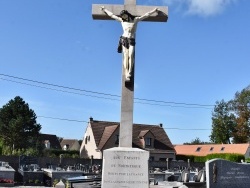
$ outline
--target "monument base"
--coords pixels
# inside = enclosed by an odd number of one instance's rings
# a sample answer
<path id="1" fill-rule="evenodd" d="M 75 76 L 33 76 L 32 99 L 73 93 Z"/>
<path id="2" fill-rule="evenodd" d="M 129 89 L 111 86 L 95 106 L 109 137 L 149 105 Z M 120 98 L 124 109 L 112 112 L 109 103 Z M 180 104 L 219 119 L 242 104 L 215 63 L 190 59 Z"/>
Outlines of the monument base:
<path id="1" fill-rule="evenodd" d="M 149 152 L 141 149 L 136 148 L 117 147 L 105 150 L 104 149 L 103 158 L 102 181 L 102 188 L 117 188 L 121 187 L 128 188 L 149 188 L 149 172 L 148 168 Z"/>

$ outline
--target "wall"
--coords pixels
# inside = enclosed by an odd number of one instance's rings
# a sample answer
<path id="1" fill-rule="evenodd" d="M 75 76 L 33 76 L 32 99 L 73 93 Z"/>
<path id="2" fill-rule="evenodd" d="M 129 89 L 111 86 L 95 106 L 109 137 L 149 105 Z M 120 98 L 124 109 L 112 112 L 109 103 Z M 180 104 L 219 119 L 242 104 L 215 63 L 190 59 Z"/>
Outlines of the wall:
<path id="1" fill-rule="evenodd" d="M 245 155 L 245 159 L 250 158 L 250 147 L 248 147 L 248 148 Z"/>
<path id="2" fill-rule="evenodd" d="M 91 158 L 92 155 L 94 159 L 101 159 L 101 152 L 95 150 L 97 149 L 95 141 L 93 134 L 93 132 L 90 124 L 89 123 L 85 133 L 82 144 L 80 150 L 80 157 L 85 158 Z M 88 138 L 89 136 L 89 140 Z M 87 137 L 87 141 L 86 139 Z"/>

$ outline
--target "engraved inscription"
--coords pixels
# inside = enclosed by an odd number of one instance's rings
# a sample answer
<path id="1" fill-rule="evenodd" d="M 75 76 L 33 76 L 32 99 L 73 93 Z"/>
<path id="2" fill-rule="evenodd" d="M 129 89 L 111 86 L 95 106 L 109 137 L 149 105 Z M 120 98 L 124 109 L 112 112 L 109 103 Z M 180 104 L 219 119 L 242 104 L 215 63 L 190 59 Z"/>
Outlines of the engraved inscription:
<path id="1" fill-rule="evenodd" d="M 223 180 L 229 180 L 234 178 L 237 179 L 250 179 L 250 178 L 249 174 L 245 174 L 245 172 L 241 171 L 241 168 L 231 168 L 229 172 L 228 170 L 225 174 L 226 174 L 225 176 L 221 176 L 220 179 Z"/>

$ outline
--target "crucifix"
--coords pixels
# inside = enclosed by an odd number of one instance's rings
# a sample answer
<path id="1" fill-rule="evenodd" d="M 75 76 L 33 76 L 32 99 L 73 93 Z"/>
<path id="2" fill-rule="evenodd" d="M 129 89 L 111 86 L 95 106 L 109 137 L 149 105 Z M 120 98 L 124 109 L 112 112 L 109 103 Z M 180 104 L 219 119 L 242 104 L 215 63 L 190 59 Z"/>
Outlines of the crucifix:
<path id="1" fill-rule="evenodd" d="M 119 147 L 125 147 L 132 148 L 133 115 L 134 93 L 134 84 L 135 52 L 135 39 L 137 23 L 141 21 L 166 22 L 168 18 L 168 11 L 167 7 L 161 6 L 144 6 L 136 5 L 136 0 L 124 0 L 124 5 L 116 5 L 92 4 L 92 15 L 93 19 L 104 20 L 109 20 L 113 19 L 122 23 L 123 33 L 119 41 L 118 52 L 123 54 L 122 79 L 122 87 L 121 110 L 120 130 L 119 137 Z"/>

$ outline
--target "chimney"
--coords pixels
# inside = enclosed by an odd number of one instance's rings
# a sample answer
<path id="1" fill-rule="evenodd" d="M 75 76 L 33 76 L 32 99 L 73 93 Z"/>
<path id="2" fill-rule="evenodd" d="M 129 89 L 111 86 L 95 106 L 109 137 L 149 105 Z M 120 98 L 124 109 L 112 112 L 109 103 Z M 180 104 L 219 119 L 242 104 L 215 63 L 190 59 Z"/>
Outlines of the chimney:
<path id="1" fill-rule="evenodd" d="M 164 125 L 161 123 L 158 125 L 161 127 Z"/>
<path id="2" fill-rule="evenodd" d="M 90 122 L 93 122 L 93 118 L 91 116 L 89 119 Z"/>

